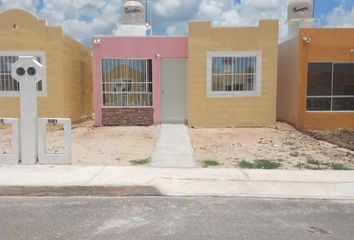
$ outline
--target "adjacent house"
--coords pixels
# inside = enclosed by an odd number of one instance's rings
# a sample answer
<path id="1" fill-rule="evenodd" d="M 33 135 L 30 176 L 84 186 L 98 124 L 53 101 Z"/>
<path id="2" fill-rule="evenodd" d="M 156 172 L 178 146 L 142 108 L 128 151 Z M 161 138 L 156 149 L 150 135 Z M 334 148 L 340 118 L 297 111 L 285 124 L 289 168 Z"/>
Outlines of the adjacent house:
<path id="1" fill-rule="evenodd" d="M 248 126 L 268 126 L 275 125 L 276 119 L 276 96 L 278 41 L 278 20 L 261 20 L 258 27 L 212 27 L 211 22 L 193 22 L 189 23 L 188 62 L 188 122 L 190 126 L 203 127 Z"/>
<path id="2" fill-rule="evenodd" d="M 279 49 L 278 74 L 278 93 L 277 116 L 278 120 L 284 121 L 294 125 L 300 129 L 321 129 L 354 128 L 354 28 L 300 28 L 297 36 L 288 40 L 281 44 Z"/>
<path id="3" fill-rule="evenodd" d="M 39 117 L 60 117 L 71 118 L 73 122 L 92 117 L 92 72 L 91 57 L 89 48 L 65 35 L 64 35 L 61 27 L 50 27 L 46 25 L 46 21 L 38 19 L 28 12 L 21 10 L 10 10 L 0 13 L 0 117 L 6 117 L 15 118 L 19 117 L 19 83 L 11 77 L 11 65 L 16 62 L 19 56 L 36 56 L 39 62 L 46 65 L 47 81 L 40 81 L 37 88 L 39 98 L 38 103 Z"/>

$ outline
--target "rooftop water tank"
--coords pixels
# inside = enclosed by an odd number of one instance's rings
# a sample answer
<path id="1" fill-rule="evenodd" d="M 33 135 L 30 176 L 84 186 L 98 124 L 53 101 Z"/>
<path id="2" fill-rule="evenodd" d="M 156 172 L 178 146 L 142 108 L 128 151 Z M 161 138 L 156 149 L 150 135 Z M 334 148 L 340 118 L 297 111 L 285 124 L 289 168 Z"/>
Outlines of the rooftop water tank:
<path id="1" fill-rule="evenodd" d="M 294 19 L 312 19 L 313 17 L 313 5 L 312 0 L 288 0 L 288 21 L 290 21 Z"/>
<path id="2" fill-rule="evenodd" d="M 144 25 L 145 27 L 145 9 L 142 3 L 138 0 L 128 0 L 124 3 L 123 8 L 123 13 L 122 20 L 122 24 L 129 25 Z"/>
<path id="3" fill-rule="evenodd" d="M 313 5 L 312 0 L 288 0 L 288 39 L 290 39 L 298 36 L 300 27 L 301 28 L 312 28 L 313 26 L 314 19 L 313 18 Z"/>

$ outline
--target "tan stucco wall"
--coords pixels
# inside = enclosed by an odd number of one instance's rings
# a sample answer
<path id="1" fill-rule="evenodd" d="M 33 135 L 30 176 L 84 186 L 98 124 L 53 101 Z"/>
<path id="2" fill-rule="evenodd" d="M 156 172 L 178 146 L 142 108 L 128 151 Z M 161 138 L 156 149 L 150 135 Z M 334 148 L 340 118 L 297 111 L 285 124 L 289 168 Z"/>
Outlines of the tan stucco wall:
<path id="1" fill-rule="evenodd" d="M 210 22 L 191 22 L 189 25 L 189 44 L 188 49 L 189 53 L 188 66 L 188 121 L 190 126 L 203 127 L 246 126 L 265 126 L 274 125 L 276 120 L 276 93 L 277 71 L 278 41 L 278 20 L 265 20 L 259 22 L 259 27 L 250 27 L 232 28 L 228 27 L 216 28 L 212 28 Z M 206 85 L 207 79 L 207 51 L 262 51 L 262 81 L 261 96 L 257 97 L 218 97 L 208 98 Z"/>
<path id="2" fill-rule="evenodd" d="M 298 98 L 297 93 L 298 65 L 299 57 L 298 38 L 294 38 L 285 42 L 284 42 L 279 45 L 278 62 L 278 71 L 277 94 L 277 120 L 286 122 L 295 125 L 297 121 L 297 104 Z"/>
<path id="3" fill-rule="evenodd" d="M 354 128 L 354 112 L 306 112 L 307 81 L 308 65 L 309 62 L 350 62 L 354 63 L 354 54 L 349 51 L 354 48 L 354 28 L 348 29 L 325 29 L 301 29 L 300 32 L 299 48 L 300 56 L 299 73 L 298 84 L 299 88 L 298 95 L 298 107 L 299 105 L 297 127 L 307 129 L 321 129 Z M 310 44 L 307 44 L 301 39 L 306 36 L 310 37 L 312 40 Z"/>
<path id="4" fill-rule="evenodd" d="M 64 58 L 63 57 L 64 79 L 72 79 L 69 81 L 65 81 L 64 84 L 66 91 L 64 92 L 65 96 L 65 108 L 66 114 L 72 116 L 72 118 L 78 120 L 82 117 L 86 117 L 91 118 L 92 114 L 92 65 L 90 51 L 84 46 L 80 44 L 74 40 L 70 38 L 65 36 L 63 43 L 63 55 L 68 57 Z M 84 81 L 84 99 L 82 99 L 81 94 L 82 90 L 81 85 L 82 78 Z M 82 109 L 83 106 L 86 109 Z"/>
<path id="5" fill-rule="evenodd" d="M 91 69 L 90 53 L 89 49 L 77 42 L 70 39 L 64 35 L 60 27 L 48 27 L 44 20 L 39 20 L 29 13 L 21 10 L 10 10 L 0 14 L 0 51 L 44 51 L 46 55 L 47 73 L 47 97 L 40 97 L 38 103 L 39 117 L 65 117 L 70 118 L 74 121 L 80 120 L 75 110 L 65 110 L 69 104 L 62 104 L 72 98 L 66 93 L 76 94 L 67 89 L 67 83 L 78 81 L 73 73 L 77 66 L 73 63 L 66 66 L 62 63 L 70 61 L 67 59 L 75 59 L 86 62 L 88 70 L 86 82 L 90 83 L 87 87 L 91 100 Z M 19 117 L 19 101 L 18 97 L 0 97 L 0 117 Z M 71 108 L 76 108 L 80 113 L 80 107 L 75 103 Z M 69 48 L 67 46 L 68 40 L 72 42 Z M 18 30 L 13 27 L 14 23 L 18 25 Z M 67 72 L 64 76 L 64 65 Z M 67 47 L 71 50 L 66 51 Z"/>

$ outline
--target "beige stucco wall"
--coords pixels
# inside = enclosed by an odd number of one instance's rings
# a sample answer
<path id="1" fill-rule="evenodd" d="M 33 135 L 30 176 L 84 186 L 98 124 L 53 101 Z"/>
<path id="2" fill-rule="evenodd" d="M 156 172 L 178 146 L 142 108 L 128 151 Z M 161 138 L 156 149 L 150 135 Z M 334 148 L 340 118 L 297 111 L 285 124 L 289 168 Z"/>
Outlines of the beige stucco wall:
<path id="1" fill-rule="evenodd" d="M 276 94 L 277 72 L 278 42 L 278 20 L 264 20 L 259 22 L 259 27 L 238 27 L 232 28 L 228 27 L 216 28 L 211 27 L 211 22 L 191 22 L 189 25 L 189 44 L 188 49 L 189 53 L 188 66 L 188 121 L 190 126 L 203 127 L 247 126 L 265 126 L 274 125 L 276 120 Z M 256 51 L 254 50 L 262 51 L 262 81 L 261 96 L 255 97 L 207 97 L 207 52 L 212 51 Z"/>
<path id="2" fill-rule="evenodd" d="M 60 27 L 48 27 L 44 20 L 39 20 L 31 14 L 25 11 L 19 10 L 10 10 L 0 14 L 0 51 L 44 51 L 46 55 L 47 79 L 47 97 L 40 97 L 38 103 L 39 117 L 65 117 L 70 118 L 74 121 L 81 120 L 76 111 L 80 112 L 80 108 L 76 103 L 71 106 L 74 110 L 67 110 L 69 104 L 65 103 L 73 98 L 66 93 L 75 94 L 68 89 L 67 82 L 73 83 L 80 82 L 77 78 L 74 73 L 77 66 L 72 62 L 71 66 L 63 62 L 68 62 L 72 59 L 80 60 L 86 63 L 88 71 L 86 80 L 91 84 L 87 86 L 90 100 L 92 95 L 90 52 L 88 48 L 77 42 L 70 39 L 64 35 Z M 19 117 L 19 101 L 18 97 L 0 97 L 0 117 Z M 67 41 L 72 42 L 69 48 L 67 46 Z M 17 29 L 13 28 L 14 24 L 18 25 Z M 66 67 L 66 74 L 64 75 L 64 66 Z M 67 47 L 71 50 L 66 51 Z M 87 112 L 91 113 L 91 109 Z"/>
<path id="3" fill-rule="evenodd" d="M 74 40 L 70 38 L 65 36 L 63 43 L 63 55 L 68 57 L 63 58 L 63 62 L 64 76 L 65 79 L 71 79 L 71 81 L 64 81 L 65 95 L 65 108 L 66 114 L 72 116 L 73 119 L 78 119 L 86 117 L 91 119 L 92 113 L 92 66 L 91 57 L 90 53 L 86 47 L 80 44 Z M 83 85 L 84 89 L 81 89 Z M 84 94 L 82 98 L 81 94 Z"/>
<path id="4" fill-rule="evenodd" d="M 297 92 L 298 67 L 299 56 L 298 51 L 299 51 L 298 44 L 298 38 L 294 38 L 279 44 L 278 65 L 278 71 L 277 94 L 277 119 L 291 124 L 295 125 L 297 120 Z"/>

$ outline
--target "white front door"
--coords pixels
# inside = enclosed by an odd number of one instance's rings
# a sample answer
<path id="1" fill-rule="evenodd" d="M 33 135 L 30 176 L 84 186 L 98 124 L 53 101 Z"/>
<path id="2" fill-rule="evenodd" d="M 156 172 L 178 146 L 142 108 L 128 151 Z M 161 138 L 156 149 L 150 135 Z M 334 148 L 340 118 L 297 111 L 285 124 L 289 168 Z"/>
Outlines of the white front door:
<path id="1" fill-rule="evenodd" d="M 161 123 L 186 123 L 186 103 L 187 89 L 186 85 L 187 75 L 187 59 L 181 58 L 165 58 L 161 60 Z"/>

